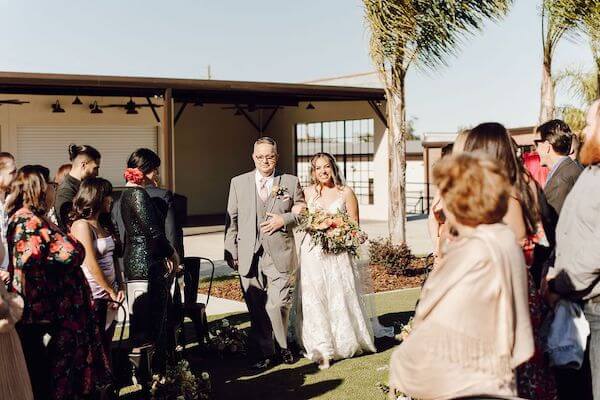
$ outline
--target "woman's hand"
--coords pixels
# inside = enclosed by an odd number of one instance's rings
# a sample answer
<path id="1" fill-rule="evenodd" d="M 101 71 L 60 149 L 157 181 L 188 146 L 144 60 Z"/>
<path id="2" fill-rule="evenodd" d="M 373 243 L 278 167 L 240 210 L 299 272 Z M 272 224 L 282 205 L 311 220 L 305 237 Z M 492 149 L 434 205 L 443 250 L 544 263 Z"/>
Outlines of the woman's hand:
<path id="1" fill-rule="evenodd" d="M 121 289 L 116 293 L 116 298 L 114 298 L 112 299 L 120 304 L 112 303 L 110 305 L 112 309 L 116 309 L 120 306 L 118 305 L 121 304 L 124 302 L 125 298 L 125 291 Z"/>

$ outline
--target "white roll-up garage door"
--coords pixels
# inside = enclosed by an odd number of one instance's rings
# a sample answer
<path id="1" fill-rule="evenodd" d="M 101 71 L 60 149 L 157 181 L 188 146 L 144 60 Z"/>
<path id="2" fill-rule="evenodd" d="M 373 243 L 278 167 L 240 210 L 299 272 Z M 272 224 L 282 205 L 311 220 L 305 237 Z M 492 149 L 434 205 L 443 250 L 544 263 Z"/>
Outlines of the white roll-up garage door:
<path id="1" fill-rule="evenodd" d="M 157 151 L 158 131 L 156 126 L 104 126 L 100 127 L 62 126 L 22 126 L 17 128 L 17 165 L 40 164 L 50 168 L 53 177 L 59 166 L 69 162 L 68 155 L 68 147 L 70 143 L 91 145 L 100 151 L 102 157 L 100 169 L 100 176 L 110 180 L 113 185 L 120 186 L 124 185 L 123 174 L 129 155 L 137 148 L 145 147 Z"/>

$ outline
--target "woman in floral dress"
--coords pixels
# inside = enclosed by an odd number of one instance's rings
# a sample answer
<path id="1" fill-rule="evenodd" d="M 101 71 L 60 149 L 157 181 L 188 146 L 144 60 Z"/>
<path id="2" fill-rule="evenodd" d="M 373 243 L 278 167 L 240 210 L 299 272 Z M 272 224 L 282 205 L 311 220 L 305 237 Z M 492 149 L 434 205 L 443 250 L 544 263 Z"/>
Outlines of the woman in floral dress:
<path id="1" fill-rule="evenodd" d="M 81 269 L 84 251 L 81 245 L 72 237 L 62 231 L 45 216 L 48 205 L 46 201 L 47 182 L 35 168 L 25 166 L 20 170 L 11 190 L 7 206 L 10 218 L 7 238 L 11 252 L 11 270 L 13 288 L 21 293 L 25 300 L 24 314 L 18 329 L 36 398 L 69 399 L 79 399 L 92 395 L 98 387 L 105 387 L 111 380 L 107 357 L 103 349 L 98 325 L 94 318 L 90 288 Z M 51 338 L 45 346 L 44 337 L 47 332 Z"/>

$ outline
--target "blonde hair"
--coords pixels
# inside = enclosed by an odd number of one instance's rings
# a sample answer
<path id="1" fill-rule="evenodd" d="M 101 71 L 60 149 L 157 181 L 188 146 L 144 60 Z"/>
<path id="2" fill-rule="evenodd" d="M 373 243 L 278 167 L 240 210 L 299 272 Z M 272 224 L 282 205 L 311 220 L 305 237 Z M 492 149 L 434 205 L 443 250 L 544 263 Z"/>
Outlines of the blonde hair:
<path id="1" fill-rule="evenodd" d="M 454 155 L 464 152 L 465 144 L 468 136 L 471 130 L 465 129 L 463 130 L 462 130 L 458 133 L 453 145 L 452 152 Z"/>
<path id="2" fill-rule="evenodd" d="M 314 185 L 317 191 L 318 195 L 321 195 L 322 188 L 321 184 L 316 177 L 316 164 L 317 160 L 322 159 L 326 159 L 329 163 L 331 167 L 332 171 L 332 179 L 334 184 L 337 188 L 341 190 L 345 186 L 345 182 L 335 158 L 332 154 L 324 152 L 319 152 L 314 155 L 311 159 L 310 164 L 310 174 L 311 184 Z"/>
<path id="3" fill-rule="evenodd" d="M 441 159 L 434 168 L 433 174 L 435 183 L 439 189 L 445 206 L 456 218 L 459 223 L 473 227 L 482 224 L 491 224 L 501 222 L 507 212 L 511 186 L 504 170 L 496 161 L 483 154 L 475 154 L 463 153 Z"/>

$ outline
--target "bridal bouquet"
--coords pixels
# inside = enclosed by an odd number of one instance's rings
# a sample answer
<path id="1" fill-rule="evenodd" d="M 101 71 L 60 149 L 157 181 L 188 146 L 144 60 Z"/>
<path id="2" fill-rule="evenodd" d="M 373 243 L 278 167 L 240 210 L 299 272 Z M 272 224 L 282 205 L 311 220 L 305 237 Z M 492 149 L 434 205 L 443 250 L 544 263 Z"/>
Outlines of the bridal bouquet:
<path id="1" fill-rule="evenodd" d="M 348 214 L 340 211 L 334 214 L 330 214 L 319 210 L 313 211 L 305 210 L 301 215 L 301 221 L 299 225 L 299 229 L 309 234 L 312 245 L 320 245 L 324 253 L 333 254 L 347 253 L 353 257 L 358 257 L 359 246 L 367 240 L 367 236 L 365 232 L 361 230 L 357 223 L 350 218 Z"/>

